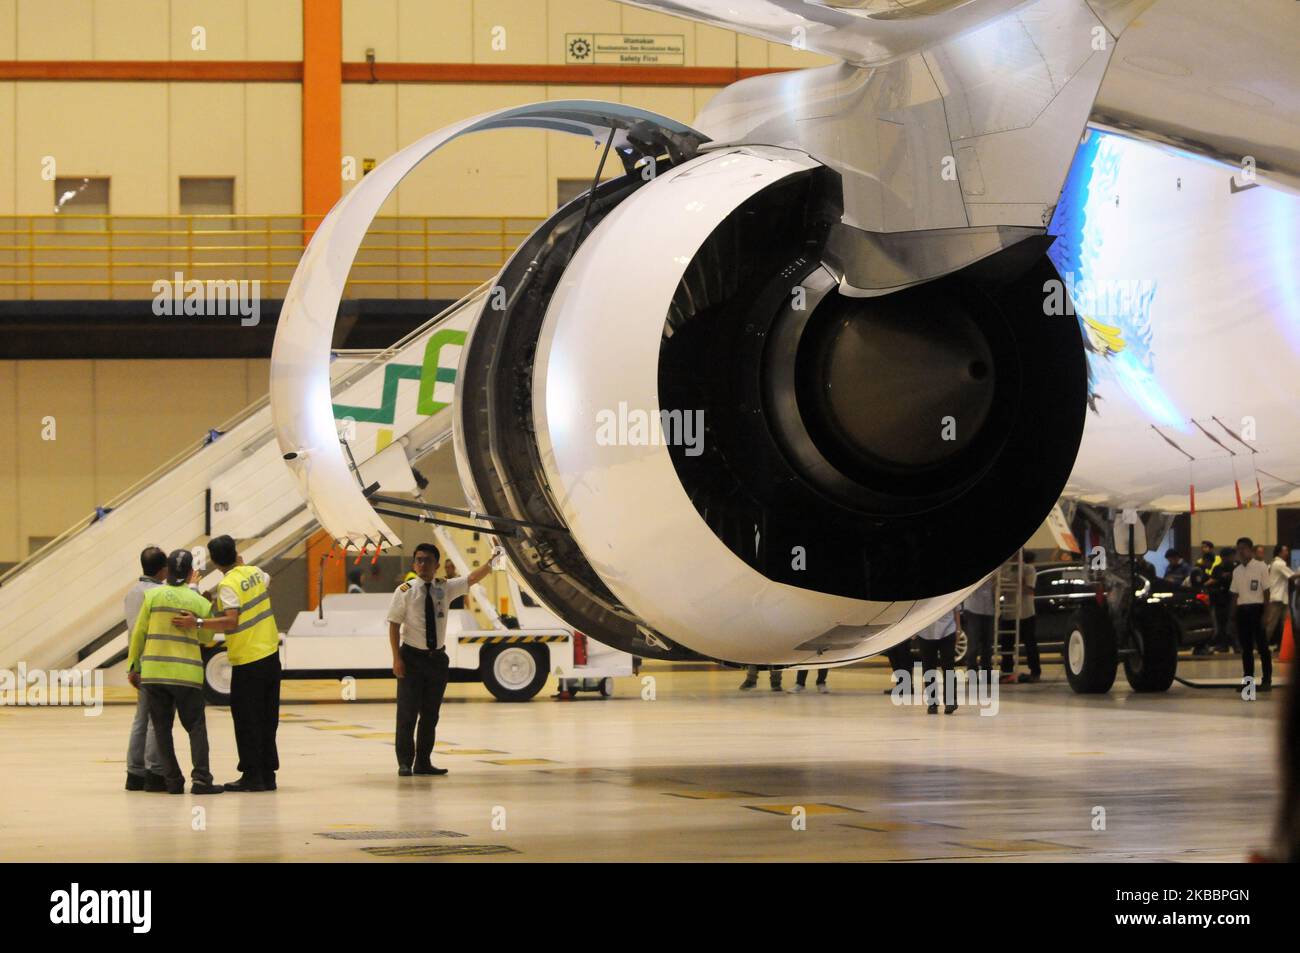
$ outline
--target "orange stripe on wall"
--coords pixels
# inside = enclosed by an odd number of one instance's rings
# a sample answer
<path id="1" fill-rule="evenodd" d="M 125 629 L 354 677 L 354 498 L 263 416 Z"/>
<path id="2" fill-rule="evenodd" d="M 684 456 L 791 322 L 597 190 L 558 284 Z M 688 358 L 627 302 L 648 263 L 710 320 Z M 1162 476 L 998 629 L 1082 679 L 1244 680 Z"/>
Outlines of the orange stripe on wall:
<path id="1" fill-rule="evenodd" d="M 786 71 L 780 68 L 745 69 L 732 67 L 663 67 L 523 64 L 395 63 L 343 63 L 343 81 L 350 83 L 487 83 L 533 85 L 625 85 L 648 86 L 724 86 L 753 76 Z"/>
<path id="2" fill-rule="evenodd" d="M 208 82 L 217 81 L 240 82 L 301 82 L 303 73 L 302 63 L 295 61 L 0 61 L 0 81 L 133 81 Z"/>
<path id="3" fill-rule="evenodd" d="M 329 210 L 341 195 L 341 150 L 342 0 L 303 0 L 302 126 L 302 213 L 308 219 L 304 226 L 311 229 Z"/>
<path id="4" fill-rule="evenodd" d="M 373 68 L 367 63 L 342 63 L 340 80 L 347 83 L 383 83 L 563 85 L 695 86 L 723 86 L 753 76 L 786 71 L 778 68 L 597 66 L 584 65 L 429 63 L 378 63 Z M 222 82 L 304 82 L 304 63 L 288 61 L 23 61 L 0 61 L 0 81 L 111 81 Z"/>

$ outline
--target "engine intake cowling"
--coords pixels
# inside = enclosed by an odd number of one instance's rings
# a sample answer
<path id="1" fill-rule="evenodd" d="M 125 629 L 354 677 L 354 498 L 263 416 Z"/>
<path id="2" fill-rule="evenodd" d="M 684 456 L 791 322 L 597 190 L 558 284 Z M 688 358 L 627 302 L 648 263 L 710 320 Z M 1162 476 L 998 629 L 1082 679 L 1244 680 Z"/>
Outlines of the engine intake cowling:
<path id="1" fill-rule="evenodd" d="M 543 599 L 594 637 L 649 655 L 684 657 L 693 652 L 734 662 L 836 662 L 878 652 L 941 614 L 1034 532 L 1064 486 L 1083 427 L 1085 368 L 1077 325 L 1043 316 L 1040 289 L 1050 265 L 1032 240 L 931 283 L 872 298 L 846 297 L 823 251 L 839 212 L 836 177 L 802 153 L 763 147 L 718 149 L 662 171 L 647 184 L 634 173 L 563 210 L 518 253 L 503 277 L 512 304 L 475 332 L 462 358 L 462 467 L 485 507 L 538 522 L 563 522 L 568 534 L 534 532 L 511 552 Z"/>

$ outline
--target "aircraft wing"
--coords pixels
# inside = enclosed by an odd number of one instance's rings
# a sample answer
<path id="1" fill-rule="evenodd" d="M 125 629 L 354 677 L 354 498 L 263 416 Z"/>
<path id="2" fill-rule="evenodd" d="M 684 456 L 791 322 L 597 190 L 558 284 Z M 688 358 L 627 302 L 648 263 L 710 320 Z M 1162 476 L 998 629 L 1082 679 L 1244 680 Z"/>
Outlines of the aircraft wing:
<path id="1" fill-rule="evenodd" d="M 626 4 L 665 13 L 838 58 L 854 65 L 879 65 L 915 53 L 979 27 L 1027 4 L 1028 0 L 618 0 Z"/>
<path id="2" fill-rule="evenodd" d="M 1300 29 L 1300 3 L 1287 0 L 1085 0 L 1118 44 L 1095 103 L 1091 121 L 1095 126 L 1163 144 L 1233 166 L 1255 169 L 1261 179 L 1300 193 L 1300 62 L 1292 48 Z M 856 66 L 878 66 L 957 38 L 1003 17 L 1035 17 L 1034 5 L 1020 0 L 618 0 L 629 5 L 674 15 L 838 58 Z"/>

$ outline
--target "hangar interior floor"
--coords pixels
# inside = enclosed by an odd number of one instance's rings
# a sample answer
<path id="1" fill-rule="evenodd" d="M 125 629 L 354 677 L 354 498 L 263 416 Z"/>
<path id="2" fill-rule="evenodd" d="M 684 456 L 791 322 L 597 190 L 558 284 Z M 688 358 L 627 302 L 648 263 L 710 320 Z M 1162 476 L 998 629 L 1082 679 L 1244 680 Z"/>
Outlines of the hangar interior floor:
<path id="1" fill-rule="evenodd" d="M 1048 666 L 1043 684 L 1002 688 L 992 718 L 969 706 L 948 717 L 892 704 L 882 666 L 831 671 L 829 695 L 771 693 L 763 676 L 756 691 L 740 693 L 735 671 L 653 669 L 655 700 L 642 700 L 638 681 L 621 679 L 615 697 L 512 705 L 493 702 L 481 686 L 453 685 L 443 709 L 437 762 L 451 769 L 447 778 L 397 778 L 392 750 L 392 701 L 340 702 L 337 683 L 287 683 L 279 738 L 282 766 L 277 793 L 197 797 L 124 792 L 124 751 L 132 704 L 107 704 L 97 718 L 75 709 L 0 709 L 0 752 L 5 788 L 0 805 L 0 858 L 5 860 L 308 861 L 396 862 L 414 859 L 509 860 L 887 860 L 1180 861 L 1239 860 L 1265 842 L 1276 793 L 1275 749 L 1282 692 L 1244 703 L 1235 692 L 1175 686 L 1166 696 L 1131 695 L 1121 675 L 1110 696 L 1071 695 L 1058 666 Z M 232 780 L 236 758 L 228 709 L 208 708 L 212 763 L 218 780 Z M 1210 662 L 1195 674 L 1231 676 L 1239 662 Z M 177 726 L 177 751 L 188 773 L 188 746 Z M 378 681 L 366 694 L 391 693 L 391 683 Z"/>

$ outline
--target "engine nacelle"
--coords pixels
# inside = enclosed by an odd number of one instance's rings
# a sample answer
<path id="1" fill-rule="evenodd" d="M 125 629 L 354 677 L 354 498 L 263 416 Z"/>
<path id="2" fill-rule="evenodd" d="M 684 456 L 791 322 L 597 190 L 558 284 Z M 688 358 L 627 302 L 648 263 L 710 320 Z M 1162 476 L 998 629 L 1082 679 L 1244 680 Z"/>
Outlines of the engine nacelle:
<path id="1" fill-rule="evenodd" d="M 597 639 L 654 658 L 706 657 L 756 664 L 839 663 L 883 651 L 943 614 L 1030 536 L 1054 504 L 1074 462 L 1086 408 L 1086 369 L 1077 323 L 1043 314 L 1042 282 L 1054 276 L 1041 239 L 1029 239 L 942 278 L 871 298 L 843 294 L 837 253 L 828 244 L 841 212 L 838 177 L 799 151 L 744 145 L 669 158 L 652 178 L 633 171 L 561 209 L 522 246 L 502 273 L 497 307 L 486 307 L 461 356 L 456 441 L 462 479 L 477 508 L 557 528 L 533 531 L 506 546 L 516 567 L 551 608 Z"/>

